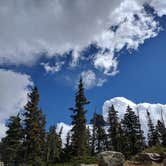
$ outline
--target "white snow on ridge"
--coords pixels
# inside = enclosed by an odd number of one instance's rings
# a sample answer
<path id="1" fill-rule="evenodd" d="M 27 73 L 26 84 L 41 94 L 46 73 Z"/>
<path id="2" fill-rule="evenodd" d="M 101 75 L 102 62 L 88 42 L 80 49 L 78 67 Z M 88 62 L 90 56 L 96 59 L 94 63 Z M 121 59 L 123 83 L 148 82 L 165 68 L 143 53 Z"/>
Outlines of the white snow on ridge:
<path id="1" fill-rule="evenodd" d="M 141 123 L 143 131 L 144 131 L 145 135 L 146 136 L 148 128 L 147 125 L 147 111 L 149 111 L 152 119 L 155 125 L 156 125 L 157 120 L 161 120 L 161 113 L 162 111 L 164 121 L 166 122 L 166 105 L 158 104 L 160 103 L 155 104 L 145 103 L 141 103 L 137 104 L 123 97 L 117 97 L 113 98 L 104 102 L 103 109 L 103 115 L 105 120 L 107 120 L 109 106 L 110 108 L 113 104 L 115 108 L 119 113 L 119 118 L 122 119 L 126 111 L 127 106 L 129 105 L 136 113 L 137 115 L 139 111 L 139 114 Z"/>
<path id="2" fill-rule="evenodd" d="M 119 113 L 119 118 L 122 119 L 126 111 L 126 109 L 128 105 L 134 110 L 137 115 L 139 111 L 140 120 L 142 125 L 142 129 L 146 138 L 148 129 L 147 124 L 147 110 L 149 111 L 152 119 L 155 125 L 156 125 L 157 120 L 161 120 L 161 112 L 162 110 L 164 122 L 165 121 L 166 123 L 166 103 L 165 105 L 157 103 L 155 104 L 145 103 L 141 103 L 137 104 L 123 97 L 117 97 L 113 98 L 104 102 L 103 107 L 103 115 L 105 120 L 107 120 L 108 110 L 113 104 L 115 108 Z M 62 134 L 62 138 L 63 146 L 66 142 L 66 139 L 67 133 L 71 130 L 72 126 L 64 123 L 62 122 L 61 122 L 57 124 L 57 132 L 59 132 L 61 128 L 62 127 L 63 127 Z M 89 126 L 91 130 L 92 128 L 92 126 L 90 125 L 86 125 Z"/>

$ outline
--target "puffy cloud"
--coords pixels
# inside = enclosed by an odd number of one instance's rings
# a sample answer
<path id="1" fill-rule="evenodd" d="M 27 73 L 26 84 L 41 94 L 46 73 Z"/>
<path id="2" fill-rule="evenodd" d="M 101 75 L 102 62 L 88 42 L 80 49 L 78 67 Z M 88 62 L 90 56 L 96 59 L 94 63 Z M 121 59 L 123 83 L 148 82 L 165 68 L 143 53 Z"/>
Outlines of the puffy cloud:
<path id="1" fill-rule="evenodd" d="M 96 42 L 99 47 L 103 50 L 97 54 L 94 59 L 94 65 L 96 68 L 103 69 L 105 74 L 114 75 L 118 72 L 117 70 L 118 64 L 116 56 L 116 53 L 120 51 L 124 48 L 131 49 L 138 49 L 139 45 L 144 43 L 145 40 L 156 36 L 160 30 L 159 24 L 155 21 L 153 16 L 146 12 L 143 6 L 143 3 L 137 2 L 139 1 L 129 0 L 125 0 L 120 3 L 119 7 L 117 7 L 114 11 L 110 13 L 110 17 L 109 19 L 110 24 L 107 30 L 104 31 L 97 37 Z M 107 51 L 108 52 L 104 53 L 106 49 Z"/>
<path id="2" fill-rule="evenodd" d="M 100 1 L 94 0 L 89 1 L 87 0 L 84 1 L 80 0 L 70 2 L 67 0 L 38 0 L 40 1 L 32 0 L 21 0 L 23 1 L 18 0 L 14 1 L 10 0 L 5 0 L 7 1 L 0 0 L 0 14 L 1 26 L 0 37 L 1 35 L 0 44 L 0 63 L 30 64 L 41 56 L 43 52 L 47 54 L 47 56 L 56 56 L 56 53 L 62 54 L 67 51 L 71 50 L 76 50 L 81 47 L 82 48 L 87 45 L 93 40 L 95 35 L 101 33 L 105 27 L 104 26 L 108 18 L 109 14 L 113 9 L 119 5 L 120 0 L 113 1 L 107 0 Z M 76 59 L 77 54 L 72 56 Z"/>
<path id="3" fill-rule="evenodd" d="M 29 86 L 33 85 L 33 84 L 30 77 L 28 75 L 14 72 L 10 70 L 6 70 L 0 69 L 0 79 L 1 77 L 0 86 L 0 131 L 1 129 L 0 135 L 0 139 L 5 133 L 6 127 L 4 126 L 5 120 L 9 118 L 9 116 L 14 115 L 20 111 L 24 106 L 27 100 L 27 94 L 29 91 Z"/>
<path id="4" fill-rule="evenodd" d="M 94 86 L 101 87 L 107 80 L 103 78 L 102 80 L 102 78 L 98 78 L 96 74 L 91 70 L 86 70 L 88 71 L 83 71 L 81 74 L 81 75 L 83 79 L 84 87 L 87 89 L 93 88 Z"/>
<path id="5" fill-rule="evenodd" d="M 116 58 L 111 54 L 106 53 L 104 54 L 97 54 L 94 59 L 94 64 L 95 68 L 100 69 L 98 70 L 102 70 L 105 72 L 103 73 L 107 75 L 111 75 L 113 76 L 117 74 L 118 72 L 117 68 L 118 66 L 118 62 Z"/>
<path id="6" fill-rule="evenodd" d="M 108 115 L 108 110 L 113 104 L 115 108 L 119 113 L 120 120 L 121 119 L 122 119 L 126 111 L 126 109 L 128 105 L 134 110 L 137 115 L 139 111 L 141 125 L 142 123 L 142 128 L 144 131 L 146 136 L 148 128 L 147 125 L 147 110 L 149 111 L 152 119 L 155 125 L 157 121 L 157 120 L 161 120 L 161 112 L 162 112 L 165 123 L 166 121 L 166 105 L 159 104 L 141 103 L 137 104 L 123 97 L 116 97 L 114 98 L 113 98 L 104 102 L 103 109 L 103 115 L 106 120 Z"/>
<path id="7" fill-rule="evenodd" d="M 42 67 L 43 65 L 43 67 L 47 73 L 52 73 L 59 72 L 64 64 L 66 62 L 62 61 L 60 62 L 55 62 L 55 64 L 51 65 L 47 62 L 47 63 L 42 62 L 41 65 Z"/>
<path id="8" fill-rule="evenodd" d="M 142 0 L 138 1 L 134 0 L 105 0 L 101 1 L 93 0 L 90 1 L 86 0 L 85 1 L 79 0 L 70 2 L 66 0 L 38 0 L 40 1 L 32 0 L 18 0 L 14 1 L 10 0 L 0 0 L 0 14 L 1 26 L 0 37 L 1 35 L 0 44 L 0 63 L 30 64 L 40 57 L 44 52 L 48 56 L 57 56 L 56 53 L 60 54 L 73 49 L 73 61 L 72 66 L 76 63 L 80 55 L 80 51 L 82 50 L 91 43 L 96 41 L 96 38 L 102 38 L 96 42 L 104 48 L 111 43 L 111 54 L 113 50 L 120 50 L 126 44 L 128 48 L 135 48 L 146 39 L 155 36 L 156 23 L 153 19 L 153 17 L 146 13 L 143 7 L 143 3 L 147 3 L 155 9 L 159 16 L 165 15 L 165 0 L 160 0 L 160 3 L 156 0 Z M 111 32 L 106 31 L 109 27 L 118 25 L 118 32 L 109 31 Z M 135 20 L 133 15 L 138 15 L 139 19 Z"/>
<path id="9" fill-rule="evenodd" d="M 166 15 L 166 1 L 164 0 L 159 0 L 161 1 L 157 0 L 152 0 L 150 4 L 155 10 L 157 14 L 161 17 L 161 16 Z"/>
<path id="10" fill-rule="evenodd" d="M 0 18 L 1 22 L 0 39 L 0 65 L 4 64 L 22 64 L 31 65 L 35 63 L 37 59 L 44 55 L 48 57 L 59 56 L 65 53 L 72 51 L 72 60 L 69 67 L 74 67 L 78 65 L 78 61 L 85 58 L 79 58 L 82 56 L 82 52 L 91 44 L 95 43 L 99 49 L 98 53 L 91 58 L 89 58 L 92 62 L 94 68 L 103 71 L 104 75 L 113 76 L 118 73 L 118 61 L 117 52 L 118 52 L 125 48 L 129 50 L 132 49 L 136 49 L 148 39 L 157 36 L 161 28 L 159 24 L 156 20 L 153 15 L 147 12 L 144 7 L 144 3 L 152 6 L 159 17 L 160 17 L 166 14 L 166 4 L 165 0 L 105 0 L 101 1 L 93 0 L 89 1 L 85 0 L 70 1 L 66 0 L 16 0 L 0 0 Z M 51 65 L 48 63 L 42 64 L 46 71 L 52 73 L 60 70 L 62 64 Z"/>
<path id="11" fill-rule="evenodd" d="M 89 89 L 96 85 L 96 76 L 94 72 L 90 70 L 82 72 L 81 77 L 82 75 L 84 85 L 86 89 Z"/>

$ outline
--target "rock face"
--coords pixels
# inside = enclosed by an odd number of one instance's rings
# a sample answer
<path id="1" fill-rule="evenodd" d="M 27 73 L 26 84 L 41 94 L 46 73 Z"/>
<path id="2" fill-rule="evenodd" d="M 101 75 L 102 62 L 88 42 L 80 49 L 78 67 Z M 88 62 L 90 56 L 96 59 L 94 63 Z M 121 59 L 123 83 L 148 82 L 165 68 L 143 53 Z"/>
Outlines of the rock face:
<path id="1" fill-rule="evenodd" d="M 124 162 L 125 162 L 125 158 L 123 154 L 119 152 L 111 151 L 106 151 L 104 152 L 100 152 L 102 153 L 98 154 L 99 164 L 99 166 L 123 166 Z"/>
<path id="2" fill-rule="evenodd" d="M 163 162 L 163 166 L 166 166 L 166 159 L 164 159 Z"/>
<path id="3" fill-rule="evenodd" d="M 166 157 L 166 155 L 163 153 L 160 154 L 156 153 L 140 153 L 133 157 L 132 161 L 129 161 L 130 164 L 137 165 L 148 166 L 153 165 L 153 163 L 157 166 L 157 164 L 161 164 L 163 161 L 163 165 L 165 166 L 166 166 L 166 165 L 164 165 L 164 161 Z"/>

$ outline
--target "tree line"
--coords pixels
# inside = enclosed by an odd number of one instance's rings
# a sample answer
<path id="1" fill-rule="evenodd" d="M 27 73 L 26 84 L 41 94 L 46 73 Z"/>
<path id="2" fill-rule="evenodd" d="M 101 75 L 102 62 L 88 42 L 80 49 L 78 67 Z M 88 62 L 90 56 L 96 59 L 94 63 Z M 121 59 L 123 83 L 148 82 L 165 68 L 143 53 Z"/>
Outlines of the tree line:
<path id="1" fill-rule="evenodd" d="M 139 115 L 134 112 L 130 106 L 127 107 L 124 117 L 120 120 L 117 109 L 116 111 L 113 105 L 109 108 L 107 121 L 104 120 L 103 116 L 99 114 L 95 111 L 89 125 L 87 125 L 86 114 L 87 110 L 84 108 L 89 102 L 85 96 L 82 77 L 79 82 L 78 89 L 75 95 L 75 106 L 71 108 L 71 120 L 72 129 L 67 133 L 65 145 L 62 141 L 61 135 L 63 131 L 63 127 L 58 133 L 55 125 L 51 126 L 47 132 L 45 128 L 46 124 L 46 118 L 39 106 L 39 93 L 37 87 L 34 87 L 28 95 L 28 101 L 24 108 L 24 112 L 15 116 L 11 116 L 6 123 L 7 128 L 6 135 L 0 142 L 0 156 L 2 161 L 9 166 L 16 166 L 20 165 L 33 166 L 52 165 L 58 163 L 70 162 L 77 159 L 87 159 L 88 157 L 92 157 L 103 151 L 110 150 L 121 152 L 128 158 L 142 151 L 147 147 L 158 146 L 166 147 L 166 129 L 164 121 L 158 120 L 157 125 L 154 125 L 149 112 L 147 110 L 147 119 L 148 129 L 147 140 L 141 126 Z"/>

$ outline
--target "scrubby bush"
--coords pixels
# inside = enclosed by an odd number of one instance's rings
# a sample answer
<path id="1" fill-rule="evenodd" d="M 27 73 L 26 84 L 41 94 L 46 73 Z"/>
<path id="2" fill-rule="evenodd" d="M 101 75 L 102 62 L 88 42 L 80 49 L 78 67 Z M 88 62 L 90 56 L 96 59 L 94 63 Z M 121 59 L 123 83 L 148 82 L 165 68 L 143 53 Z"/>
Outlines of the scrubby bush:
<path id="1" fill-rule="evenodd" d="M 164 147 L 158 146 L 154 146 L 149 148 L 148 148 L 144 150 L 144 152 L 149 153 L 166 153 L 166 148 Z"/>

